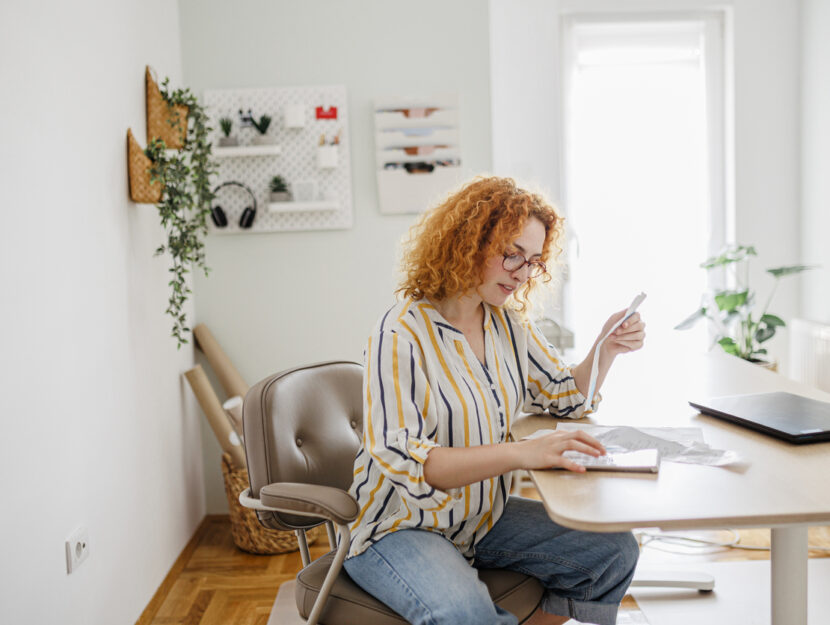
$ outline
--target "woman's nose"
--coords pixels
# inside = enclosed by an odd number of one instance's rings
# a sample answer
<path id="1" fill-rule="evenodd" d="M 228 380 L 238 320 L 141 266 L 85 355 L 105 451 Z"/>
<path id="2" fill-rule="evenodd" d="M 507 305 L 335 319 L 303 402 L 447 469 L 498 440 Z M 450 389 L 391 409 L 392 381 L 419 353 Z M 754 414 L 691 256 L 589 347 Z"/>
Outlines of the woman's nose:
<path id="1" fill-rule="evenodd" d="M 511 271 L 511 276 L 523 283 L 527 281 L 529 277 L 530 270 L 530 266 L 526 263 L 520 267 L 512 272 Z"/>

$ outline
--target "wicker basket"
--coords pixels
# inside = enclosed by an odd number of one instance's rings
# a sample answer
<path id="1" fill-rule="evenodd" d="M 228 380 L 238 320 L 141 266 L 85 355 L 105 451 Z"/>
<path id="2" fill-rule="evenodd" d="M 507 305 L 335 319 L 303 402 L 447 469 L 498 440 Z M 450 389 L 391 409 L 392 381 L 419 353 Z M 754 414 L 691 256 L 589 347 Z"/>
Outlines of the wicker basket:
<path id="1" fill-rule="evenodd" d="M 185 140 L 187 127 L 188 106 L 180 105 L 170 106 L 164 99 L 156 82 L 153 78 L 149 65 L 145 69 L 147 132 L 147 143 L 149 144 L 157 137 L 164 141 L 167 148 L 176 149 L 183 149 Z"/>
<path id="2" fill-rule="evenodd" d="M 128 144 L 128 169 L 130 192 L 130 196 L 133 202 L 155 204 L 161 200 L 162 192 L 162 187 L 159 181 L 151 183 L 149 169 L 152 165 L 152 161 L 147 157 L 132 133 L 128 128 L 127 138 Z"/>
<path id="3" fill-rule="evenodd" d="M 255 511 L 244 507 L 238 501 L 238 494 L 250 486 L 247 470 L 233 467 L 230 454 L 222 453 L 222 470 L 229 507 L 233 541 L 240 550 L 256 554 L 277 554 L 298 550 L 297 537 L 293 531 L 283 531 L 267 529 L 260 524 Z M 326 535 L 325 525 L 320 525 L 306 532 L 307 544 L 312 544 L 320 537 Z"/>

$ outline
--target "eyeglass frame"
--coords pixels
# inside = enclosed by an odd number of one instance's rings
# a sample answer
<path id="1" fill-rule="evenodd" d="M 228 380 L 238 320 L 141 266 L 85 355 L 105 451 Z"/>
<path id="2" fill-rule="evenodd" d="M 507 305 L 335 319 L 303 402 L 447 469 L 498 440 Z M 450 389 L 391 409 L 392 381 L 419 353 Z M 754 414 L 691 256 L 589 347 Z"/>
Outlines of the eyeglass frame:
<path id="1" fill-rule="evenodd" d="M 536 278 L 548 272 L 544 262 L 540 260 L 529 260 L 522 254 L 517 252 L 510 254 L 503 254 L 503 261 L 502 265 L 505 270 L 511 273 L 521 270 L 521 269 L 526 266 L 530 267 L 528 277 L 531 278 Z M 520 258 L 524 261 L 515 268 L 511 269 L 506 265 L 509 258 Z M 534 274 L 534 270 L 537 266 L 542 270 L 538 273 Z"/>

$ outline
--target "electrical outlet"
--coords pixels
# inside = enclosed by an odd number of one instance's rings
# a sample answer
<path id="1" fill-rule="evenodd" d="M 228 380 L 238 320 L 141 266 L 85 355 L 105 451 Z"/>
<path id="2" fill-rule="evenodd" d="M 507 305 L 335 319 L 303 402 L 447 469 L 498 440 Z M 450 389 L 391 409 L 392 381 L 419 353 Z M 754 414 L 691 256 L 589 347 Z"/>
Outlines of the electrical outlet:
<path id="1" fill-rule="evenodd" d="M 85 527 L 81 526 L 71 533 L 65 543 L 67 573 L 71 575 L 88 557 L 90 548 L 88 531 Z"/>

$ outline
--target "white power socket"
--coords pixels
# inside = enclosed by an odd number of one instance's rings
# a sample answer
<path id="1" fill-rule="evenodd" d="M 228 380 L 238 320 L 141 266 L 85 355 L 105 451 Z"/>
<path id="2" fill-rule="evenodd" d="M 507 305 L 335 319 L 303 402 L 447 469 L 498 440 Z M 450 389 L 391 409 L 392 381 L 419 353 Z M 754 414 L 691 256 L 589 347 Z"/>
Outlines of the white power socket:
<path id="1" fill-rule="evenodd" d="M 88 529 L 82 526 L 72 532 L 65 542 L 67 573 L 70 574 L 76 570 L 88 557 L 90 547 Z"/>

